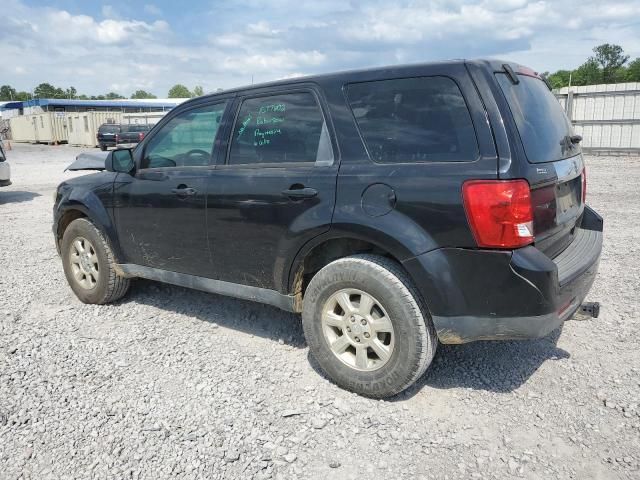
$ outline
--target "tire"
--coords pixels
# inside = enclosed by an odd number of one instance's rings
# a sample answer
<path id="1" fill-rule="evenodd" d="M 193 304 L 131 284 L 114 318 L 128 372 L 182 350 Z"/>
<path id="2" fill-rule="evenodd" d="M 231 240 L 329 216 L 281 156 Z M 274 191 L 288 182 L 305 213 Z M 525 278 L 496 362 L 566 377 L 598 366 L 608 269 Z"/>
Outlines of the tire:
<path id="1" fill-rule="evenodd" d="M 116 262 L 111 249 L 107 241 L 100 231 L 87 218 L 80 218 L 71 222 L 64 232 L 61 245 L 61 257 L 66 278 L 71 288 L 81 302 L 91 304 L 103 304 L 113 302 L 123 297 L 128 291 L 130 284 L 130 280 L 118 275 L 114 268 Z"/>
<path id="2" fill-rule="evenodd" d="M 324 267 L 310 281 L 304 297 L 302 319 L 304 333 L 312 355 L 330 379 L 340 387 L 362 395 L 374 398 L 384 398 L 398 394 L 414 383 L 427 370 L 437 349 L 437 336 L 424 302 L 404 270 L 394 261 L 374 255 L 356 255 L 337 260 Z M 346 343 L 346 351 L 335 354 L 330 344 L 339 352 Z M 348 307 L 349 312 L 341 307 L 345 302 Z M 358 355 L 364 350 L 367 354 Z"/>
<path id="3" fill-rule="evenodd" d="M 100 148 L 101 151 L 105 151 L 107 150 L 107 146 L 106 145 L 102 145 L 101 143 Z"/>

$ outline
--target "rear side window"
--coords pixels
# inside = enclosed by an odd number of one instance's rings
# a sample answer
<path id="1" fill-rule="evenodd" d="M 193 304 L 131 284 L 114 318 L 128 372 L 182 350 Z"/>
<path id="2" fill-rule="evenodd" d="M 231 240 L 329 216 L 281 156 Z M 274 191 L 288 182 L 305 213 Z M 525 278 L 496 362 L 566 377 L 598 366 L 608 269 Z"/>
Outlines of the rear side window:
<path id="1" fill-rule="evenodd" d="M 227 164 L 243 165 L 250 164 L 306 163 L 327 164 L 333 163 L 333 152 L 324 118 L 313 94 L 310 91 L 245 99 L 242 104 L 233 131 Z"/>
<path id="2" fill-rule="evenodd" d="M 514 85 L 504 73 L 497 73 L 496 77 L 508 103 L 513 116 L 529 162 L 536 163 L 549 162 L 559 160 L 575 155 L 580 151 L 579 146 L 572 144 L 570 140 L 572 133 L 571 126 L 561 106 L 558 101 L 542 80 L 530 76 L 518 75 L 519 83 Z"/>
<path id="3" fill-rule="evenodd" d="M 348 100 L 372 161 L 383 163 L 461 162 L 477 160 L 478 155 L 477 141 L 469 112 L 461 92 L 454 81 L 445 77 L 420 77 L 349 84 L 348 89 Z"/>

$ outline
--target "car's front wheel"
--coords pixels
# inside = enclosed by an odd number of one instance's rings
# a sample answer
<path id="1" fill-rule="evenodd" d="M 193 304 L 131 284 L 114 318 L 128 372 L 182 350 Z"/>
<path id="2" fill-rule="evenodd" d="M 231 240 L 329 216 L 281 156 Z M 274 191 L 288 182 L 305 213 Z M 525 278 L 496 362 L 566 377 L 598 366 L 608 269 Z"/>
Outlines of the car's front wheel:
<path id="1" fill-rule="evenodd" d="M 303 328 L 311 353 L 332 381 L 342 387 L 360 394 L 376 398 L 389 397 L 402 391 L 415 382 L 425 371 L 431 362 L 437 348 L 437 336 L 423 301 L 405 272 L 397 263 L 386 258 L 372 255 L 357 255 L 334 261 L 318 272 L 312 279 L 305 293 L 303 309 Z"/>
<path id="2" fill-rule="evenodd" d="M 108 243 L 100 231 L 87 218 L 79 218 L 70 223 L 64 232 L 61 244 L 61 254 L 65 275 L 69 284 L 79 300 L 85 303 L 96 304 L 103 304 L 115 301 L 125 295 L 129 288 L 130 280 L 120 276 L 116 273 L 114 256 Z"/>

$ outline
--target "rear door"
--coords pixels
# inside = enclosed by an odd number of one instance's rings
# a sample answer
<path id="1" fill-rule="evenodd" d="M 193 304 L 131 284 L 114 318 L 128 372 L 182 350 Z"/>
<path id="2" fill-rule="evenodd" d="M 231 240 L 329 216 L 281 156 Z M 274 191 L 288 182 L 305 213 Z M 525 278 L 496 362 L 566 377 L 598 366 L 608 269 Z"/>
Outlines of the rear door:
<path id="1" fill-rule="evenodd" d="M 216 137 L 226 106 L 226 100 L 194 107 L 174 115 L 145 142 L 142 152 L 136 152 L 138 167 L 134 175 L 119 173 L 114 190 L 114 208 L 119 241 L 126 257 L 125 262 L 176 272 L 204 276 L 208 274 L 211 266 L 206 237 L 206 177 L 209 171 Z"/>
<path id="2" fill-rule="evenodd" d="M 510 173 L 526 178 L 530 182 L 534 215 L 534 234 L 537 247 L 552 258 L 572 241 L 575 228 L 584 210 L 585 171 L 581 150 L 572 130 L 571 125 L 559 103 L 542 79 L 529 70 L 516 66 L 510 72 L 500 71 L 495 73 L 495 77 L 505 98 L 522 146 L 522 151 L 518 163 Z"/>
<path id="3" fill-rule="evenodd" d="M 308 240 L 329 229 L 334 208 L 337 170 L 334 149 L 318 92 L 311 88 L 301 88 L 294 91 L 264 91 L 258 95 L 244 96 L 238 99 L 238 109 L 235 121 L 230 133 L 228 148 L 220 163 L 208 178 L 207 221 L 209 248 L 214 266 L 212 270 L 218 279 L 257 287 L 280 290 L 288 277 L 288 262 Z"/>

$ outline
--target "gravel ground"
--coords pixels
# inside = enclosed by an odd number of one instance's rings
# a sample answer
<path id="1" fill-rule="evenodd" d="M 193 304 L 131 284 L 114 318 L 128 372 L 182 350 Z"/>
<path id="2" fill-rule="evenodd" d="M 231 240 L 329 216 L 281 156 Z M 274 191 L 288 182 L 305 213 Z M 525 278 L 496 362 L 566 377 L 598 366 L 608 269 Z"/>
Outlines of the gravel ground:
<path id="1" fill-rule="evenodd" d="M 81 149 L 67 147 L 16 145 L 8 154 L 13 170 L 13 185 L 0 192 L 0 478 L 22 478 L 316 478 L 640 478 L 640 338 L 639 319 L 640 249 L 640 158 L 588 157 L 588 202 L 605 217 L 605 245 L 598 278 L 588 300 L 603 303 L 600 319 L 567 322 L 563 329 L 542 340 L 522 342 L 484 342 L 460 346 L 441 346 L 431 367 L 412 389 L 389 401 L 372 401 L 338 389 L 322 376 L 309 358 L 298 317 L 270 307 L 146 281 L 136 281 L 126 299 L 112 306 L 81 305 L 67 285 L 51 234 L 52 193 L 58 182 L 74 174 L 61 171 Z"/>

